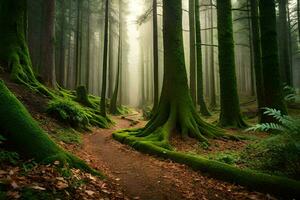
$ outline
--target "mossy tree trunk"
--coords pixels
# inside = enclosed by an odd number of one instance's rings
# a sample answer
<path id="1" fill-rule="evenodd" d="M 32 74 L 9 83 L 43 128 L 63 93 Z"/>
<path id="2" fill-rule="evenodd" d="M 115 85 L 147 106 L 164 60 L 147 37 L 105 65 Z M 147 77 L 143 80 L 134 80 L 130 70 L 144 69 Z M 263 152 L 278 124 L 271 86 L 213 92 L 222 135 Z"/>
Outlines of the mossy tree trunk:
<path id="1" fill-rule="evenodd" d="M 287 110 L 284 101 L 281 81 L 280 78 L 279 66 L 277 37 L 276 24 L 276 19 L 275 0 L 260 0 L 259 3 L 260 19 L 261 41 L 262 53 L 262 57 L 264 88 L 264 106 L 267 107 L 279 110 L 284 114 L 287 114 Z M 275 120 L 267 116 L 263 115 L 262 118 L 262 122 L 271 122 Z"/>
<path id="2" fill-rule="evenodd" d="M 197 65 L 197 98 L 198 104 L 200 107 L 200 113 L 204 116 L 209 116 L 211 115 L 209 112 L 204 99 L 203 84 L 203 75 L 202 56 L 202 48 L 201 43 L 202 45 L 201 32 L 200 12 L 200 7 L 199 0 L 195 0 L 195 7 L 196 27 L 196 45 Z"/>
<path id="3" fill-rule="evenodd" d="M 222 130 L 208 124 L 201 119 L 195 109 L 189 90 L 184 58 L 184 54 L 182 28 L 182 4 L 181 0 L 163 0 L 163 27 L 164 49 L 164 75 L 162 92 L 158 108 L 147 125 L 143 129 L 133 130 L 127 130 L 114 134 L 115 138 L 124 142 L 135 144 L 144 143 L 149 143 L 160 146 L 165 148 L 169 148 L 169 138 L 172 133 L 179 133 L 183 137 L 189 136 L 197 139 L 201 141 L 207 141 L 207 138 L 223 136 Z"/>
<path id="4" fill-rule="evenodd" d="M 103 66 L 102 85 L 101 98 L 100 107 L 100 111 L 102 116 L 106 118 L 107 118 L 106 107 L 106 100 L 107 82 L 107 67 L 108 49 L 108 41 L 109 37 L 108 33 L 109 11 L 109 2 L 110 1 L 106 0 L 105 14 L 105 18 L 104 37 L 104 45 L 103 62 Z"/>
<path id="5" fill-rule="evenodd" d="M 26 18 L 27 3 L 26 0 L 4 0 L 0 2 L 0 25 L 1 29 L 0 34 L 0 60 L 6 64 L 7 68 L 6 70 L 10 72 L 12 81 L 23 84 L 33 90 L 44 94 L 48 96 L 52 95 L 45 87 L 38 82 L 33 72 L 27 44 L 25 35 L 27 27 Z"/>
<path id="6" fill-rule="evenodd" d="M 261 51 L 260 29 L 259 24 L 258 2 L 258 0 L 251 0 L 250 2 L 251 10 L 251 14 L 252 40 L 253 48 L 254 60 L 254 64 L 256 83 L 256 88 L 258 107 L 259 111 L 258 112 L 259 120 L 260 122 L 264 111 L 262 109 L 264 106 L 264 91 L 263 86 L 264 88 L 262 72 Z"/>
<path id="7" fill-rule="evenodd" d="M 291 80 L 291 63 L 290 59 L 289 38 L 289 30 L 290 28 L 288 24 L 287 10 L 288 2 L 287 0 L 278 0 L 279 4 L 279 32 L 278 36 L 279 40 L 279 62 L 281 70 L 281 75 L 282 81 L 284 81 L 287 85 L 291 86 L 292 85 Z"/>
<path id="8" fill-rule="evenodd" d="M 190 32 L 189 30 L 190 42 L 190 83 L 191 97 L 194 104 L 195 105 L 197 105 L 196 88 L 196 45 L 195 18 L 195 0 L 189 0 L 189 26 Z"/>
<path id="9" fill-rule="evenodd" d="M 159 89 L 158 76 L 159 78 L 158 69 L 159 65 L 158 54 L 158 28 L 157 9 L 157 0 L 153 0 L 153 40 L 153 63 L 154 75 L 153 73 L 154 79 L 154 97 L 153 101 L 154 101 L 153 107 L 153 111 L 154 113 L 157 108 L 159 101 Z"/>
<path id="10" fill-rule="evenodd" d="M 233 36 L 232 13 L 232 9 L 231 0 L 217 0 L 218 31 L 219 49 L 219 64 L 220 72 L 221 106 L 221 110 L 219 122 L 220 126 L 225 127 L 235 127 L 242 128 L 246 126 L 245 122 L 243 120 L 240 112 L 238 92 L 237 91 L 237 85 L 235 67 L 234 44 Z"/>

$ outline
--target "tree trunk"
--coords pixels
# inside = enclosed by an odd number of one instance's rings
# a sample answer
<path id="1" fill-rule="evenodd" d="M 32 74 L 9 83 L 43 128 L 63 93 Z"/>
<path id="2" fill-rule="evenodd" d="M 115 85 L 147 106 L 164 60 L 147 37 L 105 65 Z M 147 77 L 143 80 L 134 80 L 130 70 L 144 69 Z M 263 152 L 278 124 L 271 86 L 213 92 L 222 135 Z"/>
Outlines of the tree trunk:
<path id="1" fill-rule="evenodd" d="M 118 95 L 119 91 L 120 75 L 121 68 L 122 62 L 122 35 L 123 29 L 122 22 L 123 24 L 122 17 L 122 0 L 119 0 L 119 33 L 118 52 L 118 63 L 116 77 L 115 82 L 115 86 L 112 97 L 110 105 L 110 112 L 113 114 L 119 114 L 119 112 L 117 104 Z"/>
<path id="2" fill-rule="evenodd" d="M 77 9 L 76 26 L 76 30 L 75 55 L 75 87 L 78 87 L 81 83 L 80 84 L 81 74 L 81 50 L 82 42 L 81 44 L 82 30 L 81 22 L 82 18 L 81 14 L 82 0 L 77 0 Z"/>
<path id="3" fill-rule="evenodd" d="M 105 15 L 105 19 L 104 38 L 104 48 L 103 61 L 103 65 L 102 84 L 101 98 L 100 107 L 100 111 L 102 116 L 106 118 L 107 118 L 106 109 L 106 99 L 107 81 L 107 66 L 108 48 L 108 42 L 109 38 L 108 31 L 109 15 L 108 17 L 109 11 L 109 2 L 110 1 L 106 0 Z"/>
<path id="4" fill-rule="evenodd" d="M 235 127 L 242 128 L 246 126 L 245 122 L 243 120 L 240 112 L 239 101 L 237 90 L 235 66 L 234 43 L 233 36 L 232 15 L 232 11 L 231 0 L 217 0 L 218 27 L 219 53 L 220 80 L 221 92 L 221 110 L 219 124 L 223 127 Z"/>
<path id="5" fill-rule="evenodd" d="M 223 135 L 222 131 L 215 127 L 203 121 L 197 113 L 193 103 L 188 85 L 187 75 L 185 66 L 182 29 L 182 4 L 181 0 L 163 0 L 163 27 L 164 49 L 164 74 L 163 87 L 158 108 L 147 125 L 143 129 L 135 130 L 128 130 L 114 134 L 114 137 L 120 140 L 136 145 L 142 145 L 146 143 L 153 146 L 153 147 L 158 146 L 170 149 L 169 140 L 171 133 L 178 133 L 185 137 L 190 136 L 202 141 L 207 141 L 206 137 L 215 137 Z M 179 131 L 174 131 L 175 129 Z"/>
<path id="6" fill-rule="evenodd" d="M 205 116 L 210 116 L 210 114 L 207 108 L 204 97 L 203 90 L 203 75 L 202 56 L 202 48 L 201 43 L 202 45 L 201 32 L 200 12 L 200 7 L 199 0 L 196 0 L 195 7 L 196 27 L 196 45 L 197 65 L 197 96 L 198 104 L 200 107 L 200 113 Z"/>
<path id="7" fill-rule="evenodd" d="M 190 84 L 190 88 L 192 100 L 195 106 L 197 104 L 196 93 L 196 45 L 195 26 L 195 0 L 189 0 L 189 26 L 190 32 L 189 30 L 190 42 Z"/>
<path id="8" fill-rule="evenodd" d="M 276 26 L 276 19 L 275 0 L 260 0 L 259 3 L 260 18 L 260 22 L 262 54 L 262 66 L 264 85 L 264 106 L 270 108 L 279 110 L 283 114 L 287 114 L 287 110 L 284 101 L 281 81 L 280 78 L 278 55 L 277 35 Z M 261 122 L 271 122 L 276 121 L 270 117 L 263 114 Z"/>
<path id="9" fill-rule="evenodd" d="M 300 43 L 300 24 L 299 26 L 300 22 L 300 0 L 297 0 L 297 14 L 298 28 L 298 39 L 299 41 L 298 42 Z"/>
<path id="10" fill-rule="evenodd" d="M 65 35 L 66 17 L 65 13 L 66 11 L 65 4 L 65 0 L 61 0 L 61 16 L 60 20 L 61 24 L 60 41 L 60 52 L 59 69 L 59 83 L 61 86 L 65 86 L 65 50 Z"/>
<path id="11" fill-rule="evenodd" d="M 211 70 L 211 83 L 210 94 L 211 92 L 210 99 L 210 108 L 216 108 L 217 106 L 216 90 L 215 77 L 215 61 L 214 56 L 215 58 L 214 51 L 215 47 L 213 46 L 214 44 L 214 14 L 213 10 L 214 8 L 212 0 L 210 0 L 210 29 L 211 27 L 210 34 L 210 44 L 212 45 L 210 48 L 211 56 L 210 60 Z"/>
<path id="12" fill-rule="evenodd" d="M 289 27 L 287 21 L 287 0 L 279 0 L 279 48 L 279 57 L 281 72 L 282 82 L 283 80 L 286 84 L 291 85 L 291 81 L 290 83 L 291 77 L 290 70 L 291 66 L 289 52 Z"/>
<path id="13" fill-rule="evenodd" d="M 45 11 L 45 22 L 43 38 L 43 62 L 42 60 L 43 66 L 42 68 L 43 72 L 43 78 L 46 85 L 50 87 L 56 87 L 55 65 L 55 0 L 48 0 L 43 2 L 44 7 Z"/>
<path id="14" fill-rule="evenodd" d="M 90 56 L 90 37 L 91 33 L 90 35 L 91 30 L 90 23 L 90 17 L 91 13 L 90 4 L 90 0 L 86 0 L 88 1 L 87 16 L 88 14 L 87 21 L 87 56 L 86 60 L 87 58 L 86 67 L 86 86 L 87 92 L 89 92 L 90 86 Z"/>
<path id="15" fill-rule="evenodd" d="M 153 112 L 155 111 L 158 105 L 159 101 L 159 75 L 158 68 L 159 64 L 158 55 L 158 29 L 157 10 L 157 0 L 153 0 L 153 60 L 154 78 L 154 99 Z"/>
<path id="16" fill-rule="evenodd" d="M 264 91 L 263 87 L 264 87 L 262 72 L 261 50 L 260 31 L 259 22 L 258 5 L 258 1 L 256 0 L 251 0 L 251 13 L 252 19 L 251 17 L 252 29 L 252 40 L 253 48 L 254 60 L 254 64 L 256 83 L 256 90 L 258 106 L 259 111 L 258 112 L 259 122 L 261 122 L 261 117 L 262 119 L 263 112 L 262 108 L 264 107 Z"/>

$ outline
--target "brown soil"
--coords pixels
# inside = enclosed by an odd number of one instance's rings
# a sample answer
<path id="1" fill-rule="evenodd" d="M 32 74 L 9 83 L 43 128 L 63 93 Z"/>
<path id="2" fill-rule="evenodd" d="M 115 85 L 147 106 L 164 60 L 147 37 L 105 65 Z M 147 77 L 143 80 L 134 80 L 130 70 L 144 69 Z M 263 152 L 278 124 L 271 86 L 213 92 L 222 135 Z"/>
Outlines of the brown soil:
<path id="1" fill-rule="evenodd" d="M 189 167 L 143 154 L 135 151 L 129 147 L 121 144 L 112 139 L 112 132 L 118 129 L 130 127 L 130 121 L 118 117 L 114 117 L 114 121 L 116 122 L 116 126 L 111 129 L 104 130 L 100 129 L 95 129 L 93 133 L 84 137 L 84 145 L 81 153 L 92 166 L 100 168 L 107 174 L 110 180 L 123 189 L 124 193 L 134 199 L 156 200 L 165 199 L 175 200 L 184 199 L 269 199 L 266 195 L 246 190 L 245 188 L 210 178 L 192 170 Z M 136 125 L 140 126 L 141 124 Z"/>

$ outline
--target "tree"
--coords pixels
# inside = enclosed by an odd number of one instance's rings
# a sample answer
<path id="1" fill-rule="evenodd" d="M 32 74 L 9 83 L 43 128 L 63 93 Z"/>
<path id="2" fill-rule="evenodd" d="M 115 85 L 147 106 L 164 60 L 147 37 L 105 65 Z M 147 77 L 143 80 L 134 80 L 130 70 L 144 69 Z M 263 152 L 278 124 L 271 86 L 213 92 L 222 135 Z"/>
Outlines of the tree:
<path id="1" fill-rule="evenodd" d="M 153 0 L 153 39 L 153 60 L 154 78 L 154 99 L 153 112 L 155 111 L 158 105 L 159 101 L 159 91 L 158 76 L 159 78 L 158 69 L 159 62 L 158 59 L 158 29 L 157 10 L 157 0 Z"/>
<path id="2" fill-rule="evenodd" d="M 300 24 L 299 26 L 300 22 L 300 0 L 297 0 L 297 15 L 298 29 L 298 38 L 300 44 Z"/>
<path id="3" fill-rule="evenodd" d="M 46 0 L 48 1 L 43 1 L 43 3 L 45 14 L 45 20 L 43 34 L 43 60 L 42 64 L 43 78 L 46 85 L 52 87 L 56 87 L 55 65 L 55 4 L 55 0 Z"/>
<path id="4" fill-rule="evenodd" d="M 291 63 L 290 59 L 289 38 L 289 28 L 287 20 L 288 19 L 287 14 L 287 7 L 288 5 L 287 0 L 278 0 L 279 2 L 279 34 L 277 35 L 281 36 L 279 38 L 279 63 L 281 70 L 281 76 L 283 81 L 289 85 L 292 85 L 291 80 Z"/>
<path id="5" fill-rule="evenodd" d="M 223 131 L 207 123 L 202 120 L 196 111 L 190 93 L 184 59 L 184 54 L 182 28 L 182 4 L 181 0 L 163 0 L 163 27 L 164 49 L 164 76 L 162 92 L 158 108 L 153 114 L 150 121 L 144 128 L 136 130 L 127 130 L 114 134 L 114 137 L 122 141 L 126 141 L 134 145 L 142 144 L 157 145 L 162 147 L 169 148 L 169 138 L 174 131 L 184 137 L 190 136 L 202 141 L 207 141 L 207 137 L 213 138 L 214 137 L 223 136 Z"/>
<path id="6" fill-rule="evenodd" d="M 76 32 L 75 53 L 76 51 L 75 60 L 75 85 L 76 87 L 80 85 L 81 83 L 81 69 L 82 45 L 82 1 L 84 0 L 77 0 L 77 7 L 76 27 Z"/>
<path id="7" fill-rule="evenodd" d="M 105 18 L 104 37 L 104 45 L 103 62 L 102 87 L 101 95 L 100 110 L 102 116 L 106 118 L 107 118 L 106 111 L 106 99 L 107 81 L 107 67 L 108 49 L 108 41 L 109 37 L 108 32 L 109 16 L 109 2 L 110 1 L 106 0 L 105 14 Z"/>
<path id="8" fill-rule="evenodd" d="M 218 31 L 219 51 L 219 58 L 220 78 L 221 100 L 220 98 L 221 106 L 221 111 L 220 115 L 219 124 L 224 127 L 237 127 L 242 128 L 246 126 L 245 122 L 243 120 L 240 112 L 239 101 L 237 90 L 235 67 L 234 42 L 233 38 L 232 15 L 232 9 L 231 0 L 217 0 Z"/>
<path id="9" fill-rule="evenodd" d="M 262 55 L 261 50 L 260 31 L 259 22 L 258 5 L 258 1 L 256 0 L 251 0 L 250 4 L 251 8 L 251 13 L 252 19 L 251 17 L 252 36 L 253 54 L 254 64 L 256 83 L 256 88 L 258 107 L 259 111 L 258 114 L 259 120 L 260 122 L 264 111 L 262 109 L 264 106 L 264 91 L 263 87 L 264 87 L 262 71 L 262 62 L 261 57 Z"/>
<path id="10" fill-rule="evenodd" d="M 0 130 L 3 135 L 13 146 L 18 153 L 28 158 L 33 158 L 38 161 L 49 163 L 55 161 L 59 161 L 63 164 L 68 163 L 70 167 L 80 168 L 93 173 L 97 173 L 90 168 L 81 160 L 71 154 L 66 152 L 51 140 L 47 134 L 40 128 L 38 124 L 30 115 L 26 109 L 8 89 L 5 85 L 3 81 L 0 81 L 0 123 L 1 125 Z M 27 17 L 26 13 L 27 9 L 27 4 L 26 0 L 2 0 L 0 3 L 0 24 L 1 28 L 0 37 L 0 62 L 5 63 L 8 71 L 10 71 L 12 79 L 27 86 L 31 89 L 36 90 L 45 94 L 50 95 L 50 92 L 37 81 L 32 71 L 31 62 L 25 37 Z"/>
<path id="11" fill-rule="evenodd" d="M 279 110 L 283 114 L 287 114 L 287 110 L 284 101 L 281 82 L 280 77 L 278 55 L 277 35 L 276 26 L 276 19 L 275 0 L 259 0 L 260 22 L 261 37 L 262 61 L 262 67 L 264 86 L 264 106 L 270 108 Z M 272 122 L 274 119 L 263 114 L 261 122 Z"/>
<path id="12" fill-rule="evenodd" d="M 195 4 L 195 8 L 196 26 L 196 43 L 197 67 L 197 100 L 200 107 L 200 113 L 205 116 L 210 116 L 210 114 L 208 110 L 204 99 L 203 88 L 203 76 L 202 57 L 202 50 L 201 43 L 202 45 L 201 32 L 200 12 L 200 7 L 199 0 L 196 0 Z"/>
<path id="13" fill-rule="evenodd" d="M 122 62 L 122 35 L 123 29 L 122 22 L 123 24 L 122 17 L 122 9 L 121 11 L 122 5 L 122 0 L 119 0 L 119 30 L 118 55 L 118 63 L 116 77 L 115 82 L 115 86 L 110 104 L 110 112 L 113 114 L 117 114 L 119 113 L 117 105 L 117 101 L 119 89 L 120 79 L 120 74 Z"/>
<path id="14" fill-rule="evenodd" d="M 66 30 L 65 32 L 66 26 L 66 4 L 65 0 L 61 0 L 60 20 L 60 44 L 59 49 L 60 53 L 59 60 L 59 73 L 58 80 L 60 85 L 62 86 L 66 85 L 64 84 L 65 80 L 65 36 Z"/>
<path id="15" fill-rule="evenodd" d="M 190 38 L 190 80 L 190 85 L 191 95 L 194 105 L 198 104 L 197 103 L 196 94 L 196 53 L 196 44 L 195 25 L 195 0 L 189 0 L 189 26 L 190 32 L 189 30 Z"/>

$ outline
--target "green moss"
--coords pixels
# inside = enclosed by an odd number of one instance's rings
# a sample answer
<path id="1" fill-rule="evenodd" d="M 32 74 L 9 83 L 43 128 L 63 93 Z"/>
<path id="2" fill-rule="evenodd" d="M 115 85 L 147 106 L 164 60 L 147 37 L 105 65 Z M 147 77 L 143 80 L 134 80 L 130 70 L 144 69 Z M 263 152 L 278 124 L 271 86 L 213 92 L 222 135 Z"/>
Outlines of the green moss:
<path id="1" fill-rule="evenodd" d="M 97 108 L 97 106 L 93 105 L 91 101 L 89 99 L 87 91 L 85 86 L 79 86 L 78 88 L 77 86 L 76 93 L 76 101 L 80 103 L 85 106 L 92 108 Z"/>
<path id="2" fill-rule="evenodd" d="M 254 190 L 259 191 L 275 194 L 282 196 L 291 197 L 298 197 L 300 194 L 300 182 L 293 180 L 281 177 L 268 175 L 251 170 L 241 169 L 217 161 L 211 160 L 206 159 L 202 157 L 189 154 L 185 154 L 169 150 L 149 141 L 138 141 L 131 137 L 128 137 L 128 133 L 117 132 L 113 134 L 114 138 L 119 141 L 125 143 L 142 152 L 162 157 L 166 159 L 170 159 L 176 162 L 188 165 L 194 169 L 207 173 L 211 176 L 222 180 L 231 182 L 242 185 Z"/>
<path id="3" fill-rule="evenodd" d="M 287 176 L 295 179 L 300 180 L 300 140 L 299 136 L 293 138 L 287 135 L 277 135 L 263 140 L 250 145 L 242 152 L 241 157 L 241 161 L 248 167 L 269 173 L 273 174 L 277 174 Z"/>
<path id="4" fill-rule="evenodd" d="M 19 154 L 15 152 L 7 151 L 0 149 L 0 166 L 1 164 L 2 163 L 16 165 L 18 163 L 19 159 Z"/>
<path id="5" fill-rule="evenodd" d="M 82 142 L 82 135 L 78 132 L 73 129 L 69 128 L 70 129 L 62 129 L 58 130 L 55 134 L 51 135 L 53 136 L 55 140 L 65 142 L 63 143 L 72 144 L 81 144 Z"/>
<path id="6" fill-rule="evenodd" d="M 36 121 L 32 118 L 26 109 L 8 89 L 4 84 L 3 81 L 0 81 L 0 103 L 0 124 L 6 124 L 0 127 L 0 131 L 4 136 L 13 146 L 16 152 L 28 158 L 33 158 L 38 161 L 47 163 L 56 161 L 57 160 L 63 164 L 67 164 L 71 167 L 82 169 L 92 173 L 100 174 L 91 168 L 81 160 L 74 156 L 66 152 L 53 141 L 49 137 L 39 126 Z"/>

